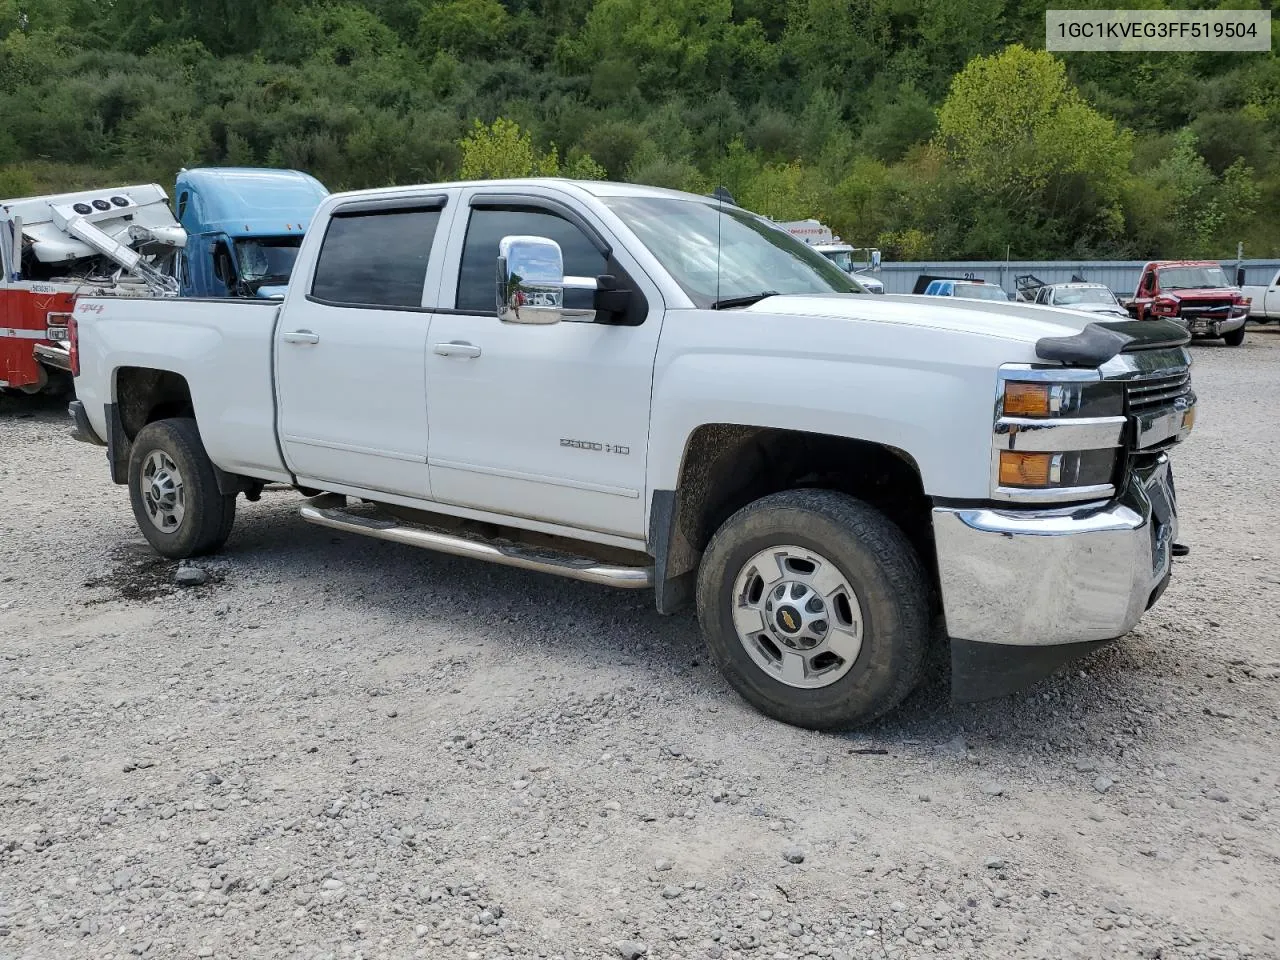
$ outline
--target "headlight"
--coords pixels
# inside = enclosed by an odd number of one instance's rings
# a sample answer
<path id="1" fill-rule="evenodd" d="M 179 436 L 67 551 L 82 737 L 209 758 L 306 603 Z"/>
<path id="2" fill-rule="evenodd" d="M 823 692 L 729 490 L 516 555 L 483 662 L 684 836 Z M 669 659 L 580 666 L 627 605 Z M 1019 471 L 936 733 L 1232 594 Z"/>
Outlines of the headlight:
<path id="1" fill-rule="evenodd" d="M 1088 417 L 1119 416 L 1124 414 L 1124 395 L 1121 383 L 1108 381 L 1092 381 L 1054 382 L 1043 380 L 1028 382 L 1009 379 L 1004 382 L 1000 415 L 1011 417 L 1042 418 L 1084 416 Z"/>
<path id="2" fill-rule="evenodd" d="M 1038 490 L 1089 487 L 1111 484 L 1114 476 L 1119 448 L 1059 453 L 999 450 L 999 487 Z"/>
<path id="3" fill-rule="evenodd" d="M 1124 388 L 1122 382 L 1102 380 L 1099 371 L 1067 368 L 1037 369 L 1012 365 L 1001 370 L 993 430 L 992 483 L 994 499 L 1035 503 L 1053 503 L 1105 499 L 1113 495 L 1123 462 L 1123 447 L 1126 425 Z"/>

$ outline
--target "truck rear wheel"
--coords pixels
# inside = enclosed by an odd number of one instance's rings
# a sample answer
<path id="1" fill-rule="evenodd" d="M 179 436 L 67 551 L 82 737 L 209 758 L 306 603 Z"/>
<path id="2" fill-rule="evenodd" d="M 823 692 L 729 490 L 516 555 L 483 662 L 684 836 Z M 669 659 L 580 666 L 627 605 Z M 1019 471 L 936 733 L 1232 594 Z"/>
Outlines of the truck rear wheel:
<path id="1" fill-rule="evenodd" d="M 701 561 L 697 596 L 699 617 L 712 657 L 735 690 L 760 711 L 783 722 L 812 729 L 847 728 L 872 721 L 896 707 L 918 683 L 928 640 L 928 593 L 923 565 L 903 533 L 879 511 L 853 497 L 826 490 L 792 490 L 764 497 L 736 512 L 714 535 Z"/>
<path id="2" fill-rule="evenodd" d="M 219 491 L 212 464 L 204 449 L 195 420 L 189 417 L 155 421 L 143 427 L 133 442 L 128 474 L 131 503 L 138 527 L 151 545 L 163 556 L 180 559 L 214 552 L 226 542 L 234 523 L 236 496 L 223 496 Z"/>
<path id="3" fill-rule="evenodd" d="M 1234 347 L 1242 345 L 1245 339 L 1246 333 L 1246 327 L 1242 325 L 1239 329 L 1226 333 L 1223 338 L 1226 345 Z"/>

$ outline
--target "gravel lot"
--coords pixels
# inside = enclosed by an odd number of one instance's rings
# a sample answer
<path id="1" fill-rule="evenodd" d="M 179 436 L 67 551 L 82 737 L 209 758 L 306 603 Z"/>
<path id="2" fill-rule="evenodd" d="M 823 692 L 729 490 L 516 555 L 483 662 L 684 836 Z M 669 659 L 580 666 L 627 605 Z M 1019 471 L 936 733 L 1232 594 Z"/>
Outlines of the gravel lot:
<path id="1" fill-rule="evenodd" d="M 1280 948 L 1280 665 L 1276 605 L 1280 592 L 1280 331 L 1260 329 L 1240 348 L 1194 347 L 1201 418 L 1176 458 L 1184 541 L 1193 546 L 1163 600 L 1126 640 L 1020 697 L 971 707 L 949 704 L 940 658 L 927 685 L 885 722 L 847 736 L 818 735 L 772 723 L 746 708 L 706 662 L 693 617 L 659 618 L 650 599 L 331 533 L 298 520 L 296 494 L 277 492 L 245 505 L 226 552 L 206 564 L 205 585 L 177 587 L 176 566 L 151 554 L 135 529 L 124 489 L 109 483 L 103 451 L 71 441 L 62 404 L 0 403 L 0 957 L 654 957 L 1277 957 Z"/>

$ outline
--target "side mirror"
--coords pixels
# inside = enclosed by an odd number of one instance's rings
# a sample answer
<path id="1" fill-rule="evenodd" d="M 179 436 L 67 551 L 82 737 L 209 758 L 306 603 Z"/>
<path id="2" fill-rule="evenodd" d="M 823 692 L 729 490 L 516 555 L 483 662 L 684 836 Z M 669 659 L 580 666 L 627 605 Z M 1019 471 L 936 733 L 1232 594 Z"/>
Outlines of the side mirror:
<path id="1" fill-rule="evenodd" d="M 567 307 L 564 302 L 564 290 L 592 290 L 594 299 L 602 288 L 597 278 L 564 276 L 561 250 L 557 242 L 544 237 L 528 236 L 505 236 L 500 242 L 497 263 L 497 316 L 503 323 L 550 324 L 566 319 L 592 321 L 596 316 L 596 307 L 586 308 Z"/>
<path id="2" fill-rule="evenodd" d="M 558 243 L 546 238 L 530 236 L 506 236 L 500 241 L 497 265 L 497 314 L 500 321 L 512 323 L 543 324 L 557 323 L 562 319 L 564 279 L 562 253 Z"/>
<path id="3" fill-rule="evenodd" d="M 1242 287 L 1245 286 L 1245 269 L 1242 267 L 1237 269 L 1236 274 L 1236 286 Z"/>

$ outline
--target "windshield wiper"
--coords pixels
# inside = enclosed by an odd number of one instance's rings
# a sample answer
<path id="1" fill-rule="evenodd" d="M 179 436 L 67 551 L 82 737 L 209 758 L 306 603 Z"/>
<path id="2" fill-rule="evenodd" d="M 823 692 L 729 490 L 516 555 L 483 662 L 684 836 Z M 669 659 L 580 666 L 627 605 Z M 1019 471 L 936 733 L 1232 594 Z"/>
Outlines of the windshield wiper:
<path id="1" fill-rule="evenodd" d="M 720 309 L 749 306 L 769 297 L 780 295 L 778 291 L 768 290 L 756 294 L 722 299 L 714 301 L 711 305 L 711 309 Z"/>
<path id="2" fill-rule="evenodd" d="M 271 274 L 266 276 L 246 278 L 246 283 L 250 285 L 255 291 L 262 286 L 287 283 L 289 279 L 289 275 L 281 274 Z"/>

